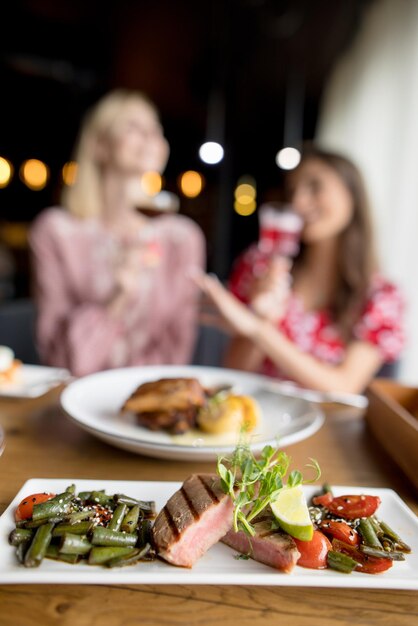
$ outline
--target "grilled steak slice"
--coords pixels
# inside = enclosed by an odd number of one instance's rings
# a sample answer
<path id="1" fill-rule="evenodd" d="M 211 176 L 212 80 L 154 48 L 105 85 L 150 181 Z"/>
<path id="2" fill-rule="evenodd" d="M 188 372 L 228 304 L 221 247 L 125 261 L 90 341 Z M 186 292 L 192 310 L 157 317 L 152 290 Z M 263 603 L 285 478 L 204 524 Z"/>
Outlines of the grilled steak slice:
<path id="1" fill-rule="evenodd" d="M 123 406 L 122 410 L 138 413 L 186 411 L 192 407 L 196 408 L 204 405 L 206 400 L 205 392 L 198 380 L 193 378 L 169 378 L 142 384 L 137 388 Z"/>
<path id="2" fill-rule="evenodd" d="M 194 474 L 187 479 L 179 490 L 172 496 L 156 518 L 153 529 L 153 541 L 158 554 L 167 561 L 174 565 L 185 567 L 191 567 L 209 548 L 220 540 L 231 527 L 233 516 L 233 504 L 231 498 L 222 491 L 218 477 L 214 474 Z"/>
<path id="3" fill-rule="evenodd" d="M 255 560 L 288 573 L 293 569 L 300 556 L 300 554 L 292 537 L 280 529 L 272 529 L 272 523 L 274 519 L 273 514 L 267 511 L 262 513 L 252 521 L 256 534 L 254 537 L 250 537 L 242 531 L 236 532 L 231 528 L 221 541 L 240 553 L 248 555 Z"/>

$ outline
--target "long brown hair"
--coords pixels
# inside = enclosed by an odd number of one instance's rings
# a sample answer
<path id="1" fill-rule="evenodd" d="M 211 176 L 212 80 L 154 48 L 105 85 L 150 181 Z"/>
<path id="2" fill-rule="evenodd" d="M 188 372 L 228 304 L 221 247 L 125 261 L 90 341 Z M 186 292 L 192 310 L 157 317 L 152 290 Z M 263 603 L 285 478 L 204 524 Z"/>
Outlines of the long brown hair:
<path id="1" fill-rule="evenodd" d="M 375 249 L 371 215 L 368 197 L 364 181 L 359 169 L 347 158 L 340 154 L 326 151 L 314 146 L 310 145 L 303 150 L 301 162 L 292 173 L 297 173 L 298 169 L 309 160 L 317 160 L 321 161 L 337 173 L 351 194 L 353 205 L 352 219 L 343 232 L 339 236 L 339 243 L 337 255 L 337 265 L 339 276 L 335 297 L 330 307 L 330 311 L 334 321 L 338 325 L 347 340 L 352 334 L 353 327 L 364 309 L 369 291 L 373 274 L 377 269 L 377 259 Z M 295 262 L 295 266 L 301 263 L 303 258 L 303 245 L 301 251 Z"/>

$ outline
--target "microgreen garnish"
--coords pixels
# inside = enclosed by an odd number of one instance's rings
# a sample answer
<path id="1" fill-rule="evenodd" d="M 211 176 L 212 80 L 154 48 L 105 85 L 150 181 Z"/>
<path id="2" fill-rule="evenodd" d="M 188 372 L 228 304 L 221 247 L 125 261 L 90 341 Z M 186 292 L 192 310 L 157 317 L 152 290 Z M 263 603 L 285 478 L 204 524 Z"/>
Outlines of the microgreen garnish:
<path id="1" fill-rule="evenodd" d="M 311 480 L 304 480 L 301 472 L 297 470 L 292 470 L 285 481 L 290 463 L 290 457 L 284 452 L 269 445 L 263 448 L 260 459 L 256 459 L 248 444 L 239 442 L 231 458 L 223 457 L 218 457 L 217 470 L 223 491 L 230 495 L 234 503 L 234 512 L 233 525 L 235 531 L 242 530 L 251 536 L 256 535 L 251 521 L 276 499 L 281 489 L 285 487 L 294 487 L 300 484 L 315 482 L 320 478 L 321 471 L 317 462 L 313 458 L 307 466 L 315 471 L 315 477 Z"/>
<path id="2" fill-rule="evenodd" d="M 251 557 L 247 554 L 236 554 L 235 556 L 234 554 L 234 559 L 237 560 L 249 560 Z"/>

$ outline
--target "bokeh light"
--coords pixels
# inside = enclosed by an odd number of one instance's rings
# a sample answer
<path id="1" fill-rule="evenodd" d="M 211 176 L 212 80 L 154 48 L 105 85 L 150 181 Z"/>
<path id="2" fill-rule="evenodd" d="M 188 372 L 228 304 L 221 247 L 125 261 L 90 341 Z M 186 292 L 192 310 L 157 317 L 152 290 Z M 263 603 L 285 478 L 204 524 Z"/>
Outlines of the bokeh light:
<path id="1" fill-rule="evenodd" d="M 254 186 L 247 183 L 240 183 L 236 188 L 234 194 L 236 199 L 241 199 L 245 197 L 249 198 L 249 201 L 254 200 L 256 196 L 256 190 Z"/>
<path id="2" fill-rule="evenodd" d="M 65 163 L 62 169 L 62 178 L 65 185 L 70 186 L 74 185 L 76 180 L 77 172 L 77 163 L 74 161 L 70 161 Z"/>
<path id="3" fill-rule="evenodd" d="M 13 175 L 13 167 L 11 163 L 4 157 L 0 157 L 0 188 L 5 188 L 10 182 Z"/>
<path id="4" fill-rule="evenodd" d="M 288 170 L 294 169 L 299 164 L 301 159 L 301 155 L 299 151 L 295 148 L 291 147 L 285 147 L 278 152 L 276 156 L 276 163 L 281 169 Z"/>
<path id="5" fill-rule="evenodd" d="M 251 177 L 245 176 L 240 178 L 234 192 L 235 200 L 234 205 L 234 209 L 237 214 L 241 216 L 248 216 L 254 213 L 256 209 L 256 199 L 257 193 L 255 180 Z"/>
<path id="6" fill-rule="evenodd" d="M 159 172 L 153 171 L 148 171 L 143 174 L 141 178 L 141 187 L 144 193 L 149 196 L 153 196 L 157 194 L 161 191 L 162 187 L 162 178 Z"/>
<path id="7" fill-rule="evenodd" d="M 186 197 L 193 198 L 197 197 L 201 193 L 204 184 L 204 180 L 201 174 L 196 171 L 190 170 L 181 174 L 179 178 L 179 186 L 181 191 Z"/>
<path id="8" fill-rule="evenodd" d="M 216 164 L 223 160 L 224 154 L 224 149 L 220 143 L 214 142 L 206 142 L 202 144 L 199 150 L 199 156 L 202 161 L 208 164 Z"/>
<path id="9" fill-rule="evenodd" d="M 47 165 L 38 159 L 29 159 L 22 164 L 20 170 L 20 178 L 29 189 L 36 191 L 44 189 L 49 179 L 49 169 Z"/>
<path id="10" fill-rule="evenodd" d="M 234 209 L 237 214 L 244 217 L 252 215 L 255 211 L 257 205 L 255 200 L 254 199 L 249 202 L 242 203 L 240 200 L 235 200 L 234 205 Z"/>

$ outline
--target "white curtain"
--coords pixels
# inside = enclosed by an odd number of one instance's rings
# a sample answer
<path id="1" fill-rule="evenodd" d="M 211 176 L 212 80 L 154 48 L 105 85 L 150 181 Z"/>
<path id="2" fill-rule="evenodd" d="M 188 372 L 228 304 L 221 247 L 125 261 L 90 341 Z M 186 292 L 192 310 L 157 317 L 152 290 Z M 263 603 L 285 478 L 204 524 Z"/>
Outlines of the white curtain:
<path id="1" fill-rule="evenodd" d="M 354 44 L 341 61 L 337 63 L 324 95 L 316 139 L 320 145 L 345 153 L 357 163 L 364 174 L 373 208 L 381 265 L 386 275 L 396 281 L 402 288 L 407 300 L 406 322 L 407 344 L 400 366 L 399 379 L 406 384 L 418 385 L 418 281 L 416 277 L 418 268 L 418 0 L 378 0 L 370 6 Z"/>

